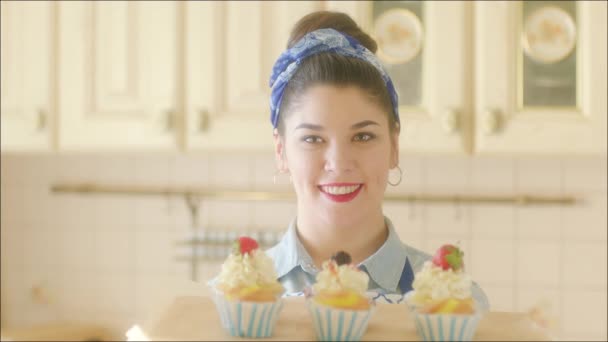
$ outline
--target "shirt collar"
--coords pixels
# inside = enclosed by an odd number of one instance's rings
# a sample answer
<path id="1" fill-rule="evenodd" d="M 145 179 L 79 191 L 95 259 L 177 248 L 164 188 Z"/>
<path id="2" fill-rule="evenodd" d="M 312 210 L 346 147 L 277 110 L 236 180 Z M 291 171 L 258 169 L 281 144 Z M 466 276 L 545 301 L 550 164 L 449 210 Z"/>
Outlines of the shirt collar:
<path id="1" fill-rule="evenodd" d="M 407 257 L 406 251 L 394 228 L 392 222 L 386 217 L 384 217 L 386 225 L 388 229 L 388 237 L 382 246 L 373 254 L 363 261 L 360 265 L 364 265 L 372 280 L 382 288 L 394 291 L 397 289 Z M 391 268 L 386 266 L 391 264 Z"/>
<path id="2" fill-rule="evenodd" d="M 294 268 L 300 266 L 304 269 L 313 269 L 313 264 L 312 259 L 301 243 L 297 236 L 296 225 L 296 217 L 291 222 L 286 233 L 278 244 L 279 249 L 275 261 L 278 278 L 281 278 Z"/>
<path id="3" fill-rule="evenodd" d="M 387 239 L 384 243 L 377 251 L 362 262 L 359 266 L 364 266 L 372 280 L 383 289 L 396 290 L 407 258 L 406 251 L 396 232 L 392 223 L 386 216 L 385 221 L 388 231 L 388 235 Z M 303 270 L 308 271 L 314 269 L 312 259 L 299 240 L 297 235 L 296 226 L 296 219 L 294 218 L 285 234 L 278 245 L 277 255 L 280 258 L 274 259 L 279 279 L 299 265 Z M 390 263 L 393 267 L 385 267 Z"/>

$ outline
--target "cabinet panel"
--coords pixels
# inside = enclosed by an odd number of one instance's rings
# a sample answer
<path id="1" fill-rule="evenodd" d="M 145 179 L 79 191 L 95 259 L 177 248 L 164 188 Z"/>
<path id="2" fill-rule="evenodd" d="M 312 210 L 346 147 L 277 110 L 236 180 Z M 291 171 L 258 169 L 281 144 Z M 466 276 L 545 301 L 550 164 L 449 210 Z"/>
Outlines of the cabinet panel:
<path id="1" fill-rule="evenodd" d="M 33 2 L 1 1 L 1 8 L 1 108 L 1 141 L 2 151 L 47 150 L 52 146 L 52 132 L 53 124 L 52 115 L 54 111 L 52 98 L 53 80 L 52 74 L 54 59 L 54 4 L 50 2 Z"/>
<path id="2" fill-rule="evenodd" d="M 578 28 L 576 47 L 578 103 L 577 107 L 521 107 L 517 98 L 520 88 L 518 77 L 521 49 L 522 2 L 476 2 L 476 27 L 483 28 L 475 31 L 477 45 L 476 52 L 475 107 L 477 128 L 475 132 L 477 153 L 520 154 L 606 154 L 606 39 L 606 2 L 576 2 Z"/>
<path id="3" fill-rule="evenodd" d="M 178 4 L 169 2 L 61 2 L 59 10 L 59 80 L 60 148 L 64 150 L 83 149 L 109 149 L 128 148 L 161 149 L 174 147 L 179 122 L 176 94 L 178 59 Z"/>
<path id="4" fill-rule="evenodd" d="M 186 69 L 185 82 L 187 125 L 187 147 L 197 149 L 255 149 L 271 151 L 272 143 L 272 129 L 269 119 L 269 102 L 270 90 L 268 82 L 273 64 L 285 47 L 292 25 L 305 14 L 321 8 L 322 2 L 251 1 L 247 2 L 190 2 L 186 4 Z"/>
<path id="5" fill-rule="evenodd" d="M 471 86 L 472 44 L 471 33 L 472 7 L 470 2 L 452 1 L 448 2 L 421 2 L 423 18 L 419 18 L 423 25 L 422 58 L 421 64 L 422 98 L 418 106 L 410 106 L 400 105 L 400 114 L 402 125 L 400 140 L 400 150 L 407 153 L 440 154 L 461 154 L 471 150 L 471 121 L 472 115 Z M 379 40 L 374 17 L 383 13 L 374 13 L 374 3 L 366 1 L 327 1 L 327 9 L 348 13 L 367 32 L 378 42 Z M 391 75 L 399 93 L 398 83 L 406 84 L 408 75 L 398 73 L 398 64 L 391 64 Z M 381 7 L 386 11 L 403 7 L 402 2 L 385 1 Z M 400 77 L 402 81 L 397 82 Z"/>

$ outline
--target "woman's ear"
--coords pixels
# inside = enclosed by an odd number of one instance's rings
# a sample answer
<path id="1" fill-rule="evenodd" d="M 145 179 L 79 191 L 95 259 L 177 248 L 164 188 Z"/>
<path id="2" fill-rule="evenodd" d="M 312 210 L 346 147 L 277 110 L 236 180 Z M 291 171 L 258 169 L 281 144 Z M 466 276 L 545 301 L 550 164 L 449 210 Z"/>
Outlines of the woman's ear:
<path id="1" fill-rule="evenodd" d="M 274 143 L 275 147 L 275 159 L 278 171 L 283 172 L 287 170 L 287 163 L 285 159 L 284 143 L 284 139 L 279 134 L 277 129 L 275 128 L 273 132 Z"/>
<path id="2" fill-rule="evenodd" d="M 398 133 L 394 133 L 392 134 L 391 135 L 391 152 L 390 167 L 391 169 L 397 167 L 399 164 L 399 135 Z"/>

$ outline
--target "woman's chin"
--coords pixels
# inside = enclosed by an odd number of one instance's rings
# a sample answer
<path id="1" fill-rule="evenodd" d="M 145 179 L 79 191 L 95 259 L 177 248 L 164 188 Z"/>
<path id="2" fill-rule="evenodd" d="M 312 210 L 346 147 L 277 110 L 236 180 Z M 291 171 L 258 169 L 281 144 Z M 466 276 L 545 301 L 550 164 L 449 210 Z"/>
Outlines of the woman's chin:
<path id="1" fill-rule="evenodd" d="M 341 228 L 348 229 L 353 227 L 351 226 L 359 225 L 363 222 L 366 215 L 363 210 L 355 210 L 343 208 L 334 208 L 334 210 L 329 210 L 325 209 L 325 221 L 333 226 L 337 228 Z"/>

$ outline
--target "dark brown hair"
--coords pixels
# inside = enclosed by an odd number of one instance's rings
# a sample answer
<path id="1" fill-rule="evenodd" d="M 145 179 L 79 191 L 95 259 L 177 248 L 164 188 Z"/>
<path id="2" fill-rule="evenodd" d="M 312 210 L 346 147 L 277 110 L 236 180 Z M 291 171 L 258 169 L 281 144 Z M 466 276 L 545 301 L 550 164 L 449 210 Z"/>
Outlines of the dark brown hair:
<path id="1" fill-rule="evenodd" d="M 373 65 L 362 60 L 328 52 L 313 55 L 305 59 L 300 65 L 286 87 L 279 110 L 278 129 L 279 134 L 283 135 L 285 118 L 289 113 L 292 106 L 297 103 L 299 97 L 309 87 L 316 84 L 329 84 L 339 86 L 357 86 L 362 90 L 385 111 L 389 121 L 389 128 L 394 132 L 399 132 L 399 125 L 394 116 L 391 99 L 385 84 L 380 74 Z M 378 48 L 375 40 L 362 30 L 353 19 L 344 13 L 327 11 L 317 11 L 309 14 L 301 18 L 295 25 L 291 32 L 287 47 L 291 47 L 307 33 L 324 28 L 332 28 L 343 33 L 347 34 L 356 39 L 374 54 Z"/>

